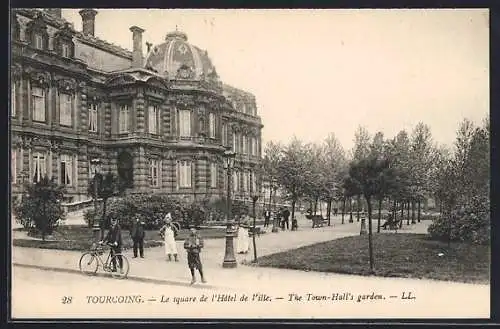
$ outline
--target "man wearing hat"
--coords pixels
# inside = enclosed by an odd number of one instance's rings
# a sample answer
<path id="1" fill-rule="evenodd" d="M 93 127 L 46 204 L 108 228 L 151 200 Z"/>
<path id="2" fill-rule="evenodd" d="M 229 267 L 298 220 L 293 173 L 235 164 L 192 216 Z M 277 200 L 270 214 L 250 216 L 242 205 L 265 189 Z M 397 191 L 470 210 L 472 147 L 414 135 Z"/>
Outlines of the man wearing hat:
<path id="1" fill-rule="evenodd" d="M 134 221 L 133 220 L 132 228 L 130 232 L 131 237 L 133 241 L 133 248 L 134 258 L 137 258 L 138 250 L 139 248 L 139 253 L 141 258 L 144 258 L 144 247 L 143 249 L 144 243 L 145 231 L 144 227 L 145 223 L 141 221 L 139 215 L 136 215 L 136 217 Z"/>
<path id="2" fill-rule="evenodd" d="M 111 247 L 111 254 L 113 255 L 117 254 L 121 254 L 122 242 L 121 229 L 116 218 L 111 218 L 111 226 L 105 238 L 101 243 L 109 243 Z M 122 268 L 123 261 L 120 255 L 119 257 L 115 257 L 118 259 L 120 271 Z M 113 272 L 116 272 L 116 267 L 115 258 L 113 258 Z"/>
<path id="3" fill-rule="evenodd" d="M 178 260 L 178 256 L 176 243 L 175 238 L 176 234 L 176 230 L 172 224 L 172 218 L 170 212 L 164 217 L 165 225 L 160 229 L 160 233 L 164 238 L 165 252 L 168 258 L 168 262 L 172 260 L 172 254 L 176 263 Z"/>
<path id="4" fill-rule="evenodd" d="M 184 247 L 187 252 L 188 266 L 191 272 L 192 278 L 191 284 L 194 284 L 196 281 L 195 273 L 195 269 L 198 269 L 201 277 L 201 281 L 206 284 L 206 281 L 203 274 L 201 261 L 200 258 L 200 252 L 204 245 L 203 240 L 199 234 L 194 226 L 191 226 L 189 235 L 186 239 L 184 243 Z"/>

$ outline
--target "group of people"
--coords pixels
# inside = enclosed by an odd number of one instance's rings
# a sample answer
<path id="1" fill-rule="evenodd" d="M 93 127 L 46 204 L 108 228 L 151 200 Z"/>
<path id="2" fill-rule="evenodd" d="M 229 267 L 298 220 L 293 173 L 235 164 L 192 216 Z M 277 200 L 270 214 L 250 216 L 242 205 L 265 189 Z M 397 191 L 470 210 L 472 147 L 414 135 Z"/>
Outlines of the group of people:
<path id="1" fill-rule="evenodd" d="M 201 282 L 206 283 L 203 273 L 202 265 L 200 257 L 200 252 L 204 245 L 202 238 L 195 227 L 191 227 L 189 236 L 184 240 L 184 249 L 186 249 L 188 266 L 192 275 L 191 285 L 196 282 L 195 270 L 199 271 Z M 164 219 L 164 224 L 160 230 L 160 235 L 164 238 L 165 251 L 168 261 L 172 261 L 172 256 L 174 261 L 179 261 L 177 247 L 175 240 L 177 233 L 177 229 L 172 223 L 172 217 L 169 212 Z M 132 225 L 130 233 L 133 243 L 133 250 L 134 258 L 140 257 L 144 258 L 145 223 L 137 216 Z M 112 255 L 121 255 L 123 242 L 122 238 L 121 229 L 116 217 L 111 220 L 111 226 L 106 235 L 101 243 L 109 243 Z M 122 261 L 121 257 L 116 257 L 119 264 L 113 263 L 113 271 L 117 271 L 117 264 L 120 271 L 122 270 Z"/>
<path id="2" fill-rule="evenodd" d="M 268 209 L 264 211 L 264 227 L 269 227 L 271 219 L 276 219 L 278 226 L 280 226 L 282 230 L 289 230 L 290 228 L 290 212 L 287 207 L 280 207 L 278 211 L 273 212 Z M 291 230 L 296 230 L 298 227 L 297 219 L 296 221 L 295 217 L 292 221 Z"/>

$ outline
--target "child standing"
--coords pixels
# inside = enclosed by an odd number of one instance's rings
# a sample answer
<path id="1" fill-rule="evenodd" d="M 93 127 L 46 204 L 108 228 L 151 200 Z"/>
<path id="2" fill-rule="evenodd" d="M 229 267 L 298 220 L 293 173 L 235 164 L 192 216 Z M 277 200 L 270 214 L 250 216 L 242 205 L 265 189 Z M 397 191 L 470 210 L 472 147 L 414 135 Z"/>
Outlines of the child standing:
<path id="1" fill-rule="evenodd" d="M 194 284 L 196 281 L 195 272 L 195 268 L 199 271 L 201 278 L 202 283 L 206 283 L 203 273 L 202 266 L 200 258 L 200 253 L 203 246 L 203 240 L 199 234 L 193 226 L 190 230 L 190 235 L 186 239 L 184 243 L 184 247 L 187 252 L 188 266 L 191 272 L 192 278 L 191 284 Z"/>

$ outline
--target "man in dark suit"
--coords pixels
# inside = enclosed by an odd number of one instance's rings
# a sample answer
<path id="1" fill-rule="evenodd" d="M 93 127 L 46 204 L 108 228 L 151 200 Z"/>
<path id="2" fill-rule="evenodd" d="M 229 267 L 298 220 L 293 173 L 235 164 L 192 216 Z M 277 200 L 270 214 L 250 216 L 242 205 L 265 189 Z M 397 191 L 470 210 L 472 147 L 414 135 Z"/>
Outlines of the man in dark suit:
<path id="1" fill-rule="evenodd" d="M 121 257 L 122 246 L 122 242 L 121 229 L 116 218 L 111 218 L 111 226 L 103 242 L 109 244 L 111 248 L 111 252 L 112 256 L 119 254 L 116 258 L 118 259 L 120 271 L 122 270 L 123 261 Z M 113 257 L 113 264 L 112 264 L 114 273 L 116 270 L 116 263 Z"/>
<path id="2" fill-rule="evenodd" d="M 286 223 L 286 229 L 289 230 L 289 222 L 290 212 L 286 206 L 283 211 L 283 223 L 282 228 L 284 229 Z"/>
<path id="3" fill-rule="evenodd" d="M 264 217 L 265 221 L 264 223 L 264 227 L 268 227 L 269 225 L 270 220 L 271 216 L 271 211 L 269 210 L 265 210 L 264 213 Z"/>
<path id="4" fill-rule="evenodd" d="M 137 258 L 138 250 L 139 248 L 139 253 L 141 258 L 144 258 L 144 251 L 143 247 L 144 243 L 145 231 L 144 227 L 145 223 L 144 222 L 140 220 L 139 216 L 137 216 L 132 225 L 132 228 L 130 232 L 131 237 L 133 241 L 133 248 L 134 258 Z"/>

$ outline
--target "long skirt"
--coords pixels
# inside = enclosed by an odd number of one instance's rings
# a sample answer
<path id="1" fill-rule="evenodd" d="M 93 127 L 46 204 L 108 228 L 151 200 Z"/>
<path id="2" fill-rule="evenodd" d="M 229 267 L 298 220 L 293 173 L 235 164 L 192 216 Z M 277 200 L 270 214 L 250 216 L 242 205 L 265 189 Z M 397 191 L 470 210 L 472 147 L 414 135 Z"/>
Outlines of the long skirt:
<path id="1" fill-rule="evenodd" d="M 164 242 L 165 248 L 165 252 L 167 255 L 172 254 L 177 254 L 177 246 L 175 240 L 174 234 L 172 230 L 170 229 L 166 229 L 164 234 L 165 234 Z"/>
<path id="2" fill-rule="evenodd" d="M 237 246 L 237 253 L 246 253 L 248 252 L 250 248 L 249 233 L 247 229 L 241 227 L 238 229 Z"/>
<path id="3" fill-rule="evenodd" d="M 187 255 L 188 261 L 188 265 L 190 269 L 201 269 L 202 267 L 202 266 L 199 253 L 192 252 L 188 252 Z"/>

